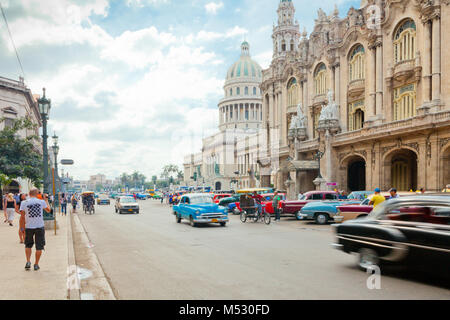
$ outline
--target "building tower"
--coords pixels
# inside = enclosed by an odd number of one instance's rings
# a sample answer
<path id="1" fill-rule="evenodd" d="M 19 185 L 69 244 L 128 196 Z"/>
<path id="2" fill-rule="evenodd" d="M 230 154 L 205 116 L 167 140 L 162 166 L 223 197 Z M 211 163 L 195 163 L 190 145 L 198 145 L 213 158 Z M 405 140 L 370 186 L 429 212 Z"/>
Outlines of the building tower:
<path id="1" fill-rule="evenodd" d="M 278 15 L 278 25 L 274 26 L 272 38 L 274 51 L 273 58 L 276 59 L 285 56 L 287 52 L 298 52 L 298 47 L 300 39 L 300 30 L 299 26 L 298 21 L 294 21 L 295 15 L 295 8 L 291 0 L 281 0 L 277 11 Z"/>

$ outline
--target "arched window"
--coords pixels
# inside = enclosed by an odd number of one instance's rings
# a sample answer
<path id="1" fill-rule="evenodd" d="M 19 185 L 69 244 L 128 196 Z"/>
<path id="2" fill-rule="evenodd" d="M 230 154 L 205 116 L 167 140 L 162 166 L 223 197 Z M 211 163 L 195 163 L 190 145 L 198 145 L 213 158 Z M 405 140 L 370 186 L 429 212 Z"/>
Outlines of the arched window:
<path id="1" fill-rule="evenodd" d="M 294 45 L 295 47 L 294 43 L 294 40 L 291 40 L 290 47 L 290 51 L 294 51 Z"/>
<path id="2" fill-rule="evenodd" d="M 364 107 L 365 102 L 364 100 L 360 100 L 349 104 L 348 111 L 348 131 L 353 131 L 358 130 L 363 128 L 364 123 L 365 119 L 364 117 L 365 109 L 365 105 Z"/>
<path id="3" fill-rule="evenodd" d="M 361 45 L 357 45 L 351 52 L 349 59 L 349 80 L 351 81 L 356 80 L 365 79 L 365 51 L 363 46 Z"/>
<path id="4" fill-rule="evenodd" d="M 318 95 L 326 94 L 327 90 L 327 72 L 325 64 L 321 63 L 316 69 L 316 70 L 314 74 L 314 78 L 315 94 Z"/>
<path id="5" fill-rule="evenodd" d="M 393 119 L 395 121 L 410 118 L 416 116 L 416 84 L 411 84 L 394 89 L 394 98 Z"/>
<path id="6" fill-rule="evenodd" d="M 234 95 L 233 94 L 233 89 L 231 87 L 230 92 L 230 96 Z"/>
<path id="7" fill-rule="evenodd" d="M 240 95 L 240 88 L 238 86 L 237 91 L 237 95 Z"/>
<path id="8" fill-rule="evenodd" d="M 394 62 L 396 63 L 408 60 L 415 59 L 416 55 L 416 45 L 415 41 L 416 35 L 416 26 L 413 20 L 407 19 L 397 28 L 394 34 Z"/>
<path id="9" fill-rule="evenodd" d="M 286 43 L 284 39 L 282 42 L 281 48 L 284 53 L 286 50 Z"/>
<path id="10" fill-rule="evenodd" d="M 288 108 L 292 106 L 296 106 L 299 102 L 299 86 L 297 81 L 296 78 L 292 78 L 288 83 L 287 90 L 287 96 L 288 102 L 287 104 Z"/>
<path id="11" fill-rule="evenodd" d="M 249 95 L 249 91 L 248 87 L 245 87 L 245 95 Z"/>
<path id="12" fill-rule="evenodd" d="M 253 90 L 253 95 L 257 95 L 256 87 L 254 87 Z"/>

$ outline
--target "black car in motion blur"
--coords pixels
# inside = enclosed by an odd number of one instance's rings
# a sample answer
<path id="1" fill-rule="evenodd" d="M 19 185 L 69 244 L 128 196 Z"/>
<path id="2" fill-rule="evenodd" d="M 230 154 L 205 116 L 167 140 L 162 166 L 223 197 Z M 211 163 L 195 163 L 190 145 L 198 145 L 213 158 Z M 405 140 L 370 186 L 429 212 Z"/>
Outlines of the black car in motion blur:
<path id="1" fill-rule="evenodd" d="M 363 269 L 367 269 L 375 265 L 379 266 L 393 264 L 423 268 L 434 273 L 440 273 L 447 277 L 450 269 L 450 195 L 417 195 L 388 200 L 375 208 L 367 218 L 348 221 L 338 225 L 334 225 L 338 241 L 332 246 L 347 253 L 359 253 L 359 266 Z"/>

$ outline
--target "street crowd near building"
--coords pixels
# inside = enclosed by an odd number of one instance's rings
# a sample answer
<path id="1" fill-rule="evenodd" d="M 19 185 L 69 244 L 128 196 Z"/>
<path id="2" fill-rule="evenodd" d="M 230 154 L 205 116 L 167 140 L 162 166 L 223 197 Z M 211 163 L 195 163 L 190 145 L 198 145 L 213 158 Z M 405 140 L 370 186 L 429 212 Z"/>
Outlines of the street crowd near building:
<path id="1" fill-rule="evenodd" d="M 269 68 L 260 72 L 260 67 L 250 59 L 249 43 L 243 42 L 241 58 L 229 69 L 224 87 L 225 96 L 219 103 L 220 133 L 203 140 L 202 152 L 186 156 L 184 163 L 186 185 L 207 184 L 218 190 L 248 187 L 274 187 L 280 190 L 287 190 L 289 199 L 308 190 L 334 188 L 348 191 L 381 189 L 386 191 L 393 187 L 400 191 L 418 190 L 441 191 L 450 181 L 450 92 L 450 61 L 447 57 L 450 45 L 448 29 L 450 10 L 448 1 L 399 0 L 395 1 L 361 1 L 360 9 L 351 8 L 345 17 L 340 17 L 337 8 L 329 15 L 320 9 L 312 33 L 301 32 L 292 0 L 281 0 L 277 11 L 279 23 L 272 29 L 273 58 Z"/>

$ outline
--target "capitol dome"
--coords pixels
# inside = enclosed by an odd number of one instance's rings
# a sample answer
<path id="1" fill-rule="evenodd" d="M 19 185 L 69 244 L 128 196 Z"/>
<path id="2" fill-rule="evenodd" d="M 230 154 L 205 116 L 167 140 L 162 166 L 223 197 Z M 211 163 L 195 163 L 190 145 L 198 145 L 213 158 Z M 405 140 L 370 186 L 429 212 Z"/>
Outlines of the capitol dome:
<path id="1" fill-rule="evenodd" d="M 252 60 L 250 56 L 249 47 L 249 43 L 245 41 L 241 44 L 241 56 L 239 60 L 230 67 L 228 71 L 226 80 L 229 81 L 243 79 L 247 78 L 252 79 L 259 81 L 262 77 L 262 69 L 259 64 Z"/>
<path id="2" fill-rule="evenodd" d="M 228 70 L 224 88 L 224 97 L 219 103 L 219 112 L 220 116 L 219 127 L 221 131 L 229 129 L 237 129 L 250 130 L 259 129 L 262 123 L 262 99 L 260 86 L 262 82 L 262 69 L 259 64 L 251 59 L 249 49 L 249 43 L 245 41 L 241 45 L 241 55 L 238 61 L 233 64 Z"/>

